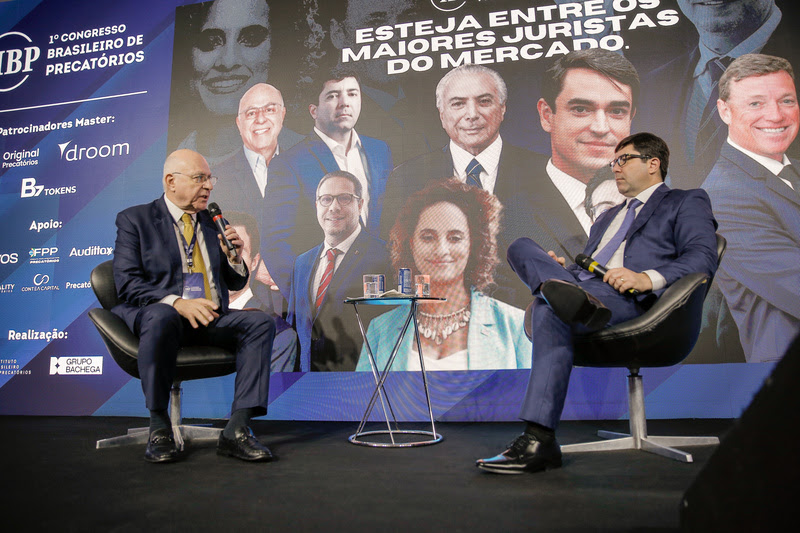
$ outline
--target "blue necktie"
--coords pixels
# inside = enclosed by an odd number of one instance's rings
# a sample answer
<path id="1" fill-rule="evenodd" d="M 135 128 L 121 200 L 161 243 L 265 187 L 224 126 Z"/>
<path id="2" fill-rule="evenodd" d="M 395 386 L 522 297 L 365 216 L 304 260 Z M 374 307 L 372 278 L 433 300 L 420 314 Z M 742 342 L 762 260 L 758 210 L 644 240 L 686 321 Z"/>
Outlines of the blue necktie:
<path id="1" fill-rule="evenodd" d="M 480 175 L 483 170 L 483 168 L 477 160 L 478 159 L 473 158 L 469 164 L 466 169 L 466 183 L 469 185 L 475 186 L 482 189 L 482 183 L 480 179 Z"/>
<path id="2" fill-rule="evenodd" d="M 630 229 L 636 216 L 636 208 L 643 203 L 639 200 L 635 198 L 629 202 L 626 214 L 622 224 L 614 235 L 602 249 L 593 256 L 594 260 L 599 264 L 605 266 L 625 239 L 626 234 Z M 579 280 L 584 281 L 595 277 L 595 274 L 582 270 L 579 274 Z"/>
<path id="3" fill-rule="evenodd" d="M 787 164 L 783 168 L 778 175 L 781 178 L 785 179 L 791 183 L 795 193 L 800 195 L 800 175 L 795 167 L 791 164 Z"/>

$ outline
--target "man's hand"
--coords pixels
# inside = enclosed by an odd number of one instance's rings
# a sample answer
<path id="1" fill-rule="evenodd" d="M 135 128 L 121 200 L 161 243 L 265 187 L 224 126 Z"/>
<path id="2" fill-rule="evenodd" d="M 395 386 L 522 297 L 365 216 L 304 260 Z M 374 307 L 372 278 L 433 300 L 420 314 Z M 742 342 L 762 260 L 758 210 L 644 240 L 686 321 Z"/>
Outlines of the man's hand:
<path id="1" fill-rule="evenodd" d="M 226 225 L 225 232 L 225 236 L 238 251 L 243 247 L 243 242 L 234 228 L 230 225 Z M 232 264 L 241 264 L 242 260 L 239 252 L 235 259 L 232 255 L 232 251 L 228 249 L 225 245 L 221 235 L 217 234 L 219 239 L 221 248 Z"/>
<path id="2" fill-rule="evenodd" d="M 566 268 L 566 261 L 564 257 L 561 257 L 557 256 L 555 252 L 551 250 L 547 252 L 549 256 L 559 263 L 562 267 Z"/>
<path id="3" fill-rule="evenodd" d="M 635 289 L 641 293 L 652 290 L 652 282 L 649 276 L 645 273 L 638 273 L 623 267 L 617 268 L 609 269 L 603 278 L 603 281 L 609 284 L 622 294 L 631 289 Z"/>
<path id="4" fill-rule="evenodd" d="M 212 301 L 204 298 L 190 299 L 179 298 L 174 302 L 173 306 L 179 314 L 188 320 L 193 328 L 197 329 L 199 325 L 208 326 L 214 319 L 219 317 L 219 314 L 215 312 L 219 306 Z"/>

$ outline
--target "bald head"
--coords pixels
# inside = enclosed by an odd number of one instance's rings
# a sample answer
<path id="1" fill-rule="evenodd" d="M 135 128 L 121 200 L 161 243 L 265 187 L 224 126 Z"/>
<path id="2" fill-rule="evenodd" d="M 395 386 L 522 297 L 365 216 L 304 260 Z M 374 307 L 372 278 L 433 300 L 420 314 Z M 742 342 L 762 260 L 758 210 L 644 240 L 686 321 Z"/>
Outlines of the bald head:
<path id="1" fill-rule="evenodd" d="M 206 159 L 200 154 L 190 149 L 180 149 L 168 155 L 164 164 L 164 171 L 163 184 L 166 197 L 180 208 L 189 213 L 195 213 L 206 209 L 213 185 L 210 179 L 210 169 Z"/>
<path id="2" fill-rule="evenodd" d="M 282 128 L 286 112 L 280 91 L 273 86 L 265 83 L 259 83 L 250 88 L 241 98 L 236 119 L 236 124 L 245 147 L 265 157 L 268 164 L 277 149 L 277 138 Z"/>

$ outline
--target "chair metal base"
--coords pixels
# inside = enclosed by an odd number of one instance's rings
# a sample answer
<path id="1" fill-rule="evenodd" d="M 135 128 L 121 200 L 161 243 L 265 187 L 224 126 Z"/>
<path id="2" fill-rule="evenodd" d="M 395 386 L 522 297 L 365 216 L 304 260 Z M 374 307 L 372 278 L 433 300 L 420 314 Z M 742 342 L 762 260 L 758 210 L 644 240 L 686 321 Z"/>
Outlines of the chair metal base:
<path id="1" fill-rule="evenodd" d="M 560 446 L 562 453 L 569 453 L 637 449 L 663 456 L 675 460 L 688 463 L 694 462 L 691 454 L 677 449 L 672 446 L 691 446 L 719 444 L 719 439 L 715 437 L 684 437 L 662 436 L 650 436 L 637 439 L 627 434 L 603 431 L 598 431 L 598 436 L 608 440 Z"/>
<path id="2" fill-rule="evenodd" d="M 691 454 L 674 448 L 674 446 L 688 446 L 711 445 L 719 444 L 719 438 L 713 437 L 647 436 L 642 377 L 637 371 L 632 369 L 628 379 L 628 395 L 630 414 L 630 434 L 605 431 L 598 431 L 598 436 L 609 440 L 575 444 L 561 446 L 562 453 L 570 453 L 636 449 L 652 453 L 683 462 L 690 463 L 694 461 Z"/>
<path id="3" fill-rule="evenodd" d="M 174 439 L 179 450 L 183 450 L 185 442 L 217 440 L 222 430 L 221 428 L 216 428 L 193 425 L 179 425 L 172 426 Z M 131 445 L 146 444 L 149 436 L 149 427 L 129 428 L 127 434 L 96 441 L 96 449 L 116 447 Z"/>
<path id="4" fill-rule="evenodd" d="M 170 392 L 170 405 L 169 409 L 174 439 L 178 450 L 183 451 L 185 442 L 217 440 L 223 430 L 219 428 L 214 428 L 207 425 L 182 425 L 182 414 L 181 407 L 182 393 L 181 382 L 176 381 L 172 386 Z M 147 444 L 149 436 L 149 427 L 144 427 L 128 429 L 127 434 L 96 441 L 96 449 L 116 447 L 131 445 Z"/>

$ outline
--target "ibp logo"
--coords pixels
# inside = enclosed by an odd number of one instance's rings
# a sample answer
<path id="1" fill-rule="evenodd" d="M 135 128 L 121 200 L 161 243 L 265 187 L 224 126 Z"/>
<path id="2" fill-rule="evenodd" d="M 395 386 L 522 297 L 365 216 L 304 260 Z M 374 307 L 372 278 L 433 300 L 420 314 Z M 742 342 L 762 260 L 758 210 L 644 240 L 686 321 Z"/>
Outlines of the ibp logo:
<path id="1" fill-rule="evenodd" d="M 458 10 L 466 4 L 466 0 L 431 0 L 433 7 L 440 11 L 445 12 L 452 12 Z"/>
<path id="2" fill-rule="evenodd" d="M 0 92 L 9 92 L 21 86 L 30 77 L 29 73 L 33 71 L 32 64 L 40 58 L 41 52 L 39 47 L 30 45 L 34 42 L 24 33 L 11 31 L 0 35 Z"/>

